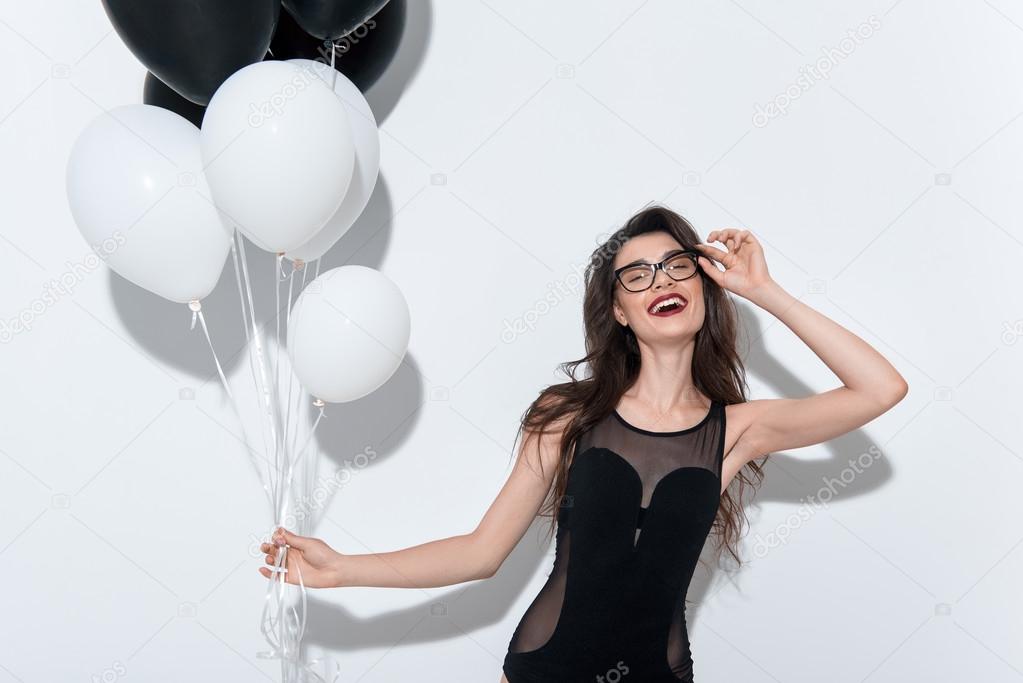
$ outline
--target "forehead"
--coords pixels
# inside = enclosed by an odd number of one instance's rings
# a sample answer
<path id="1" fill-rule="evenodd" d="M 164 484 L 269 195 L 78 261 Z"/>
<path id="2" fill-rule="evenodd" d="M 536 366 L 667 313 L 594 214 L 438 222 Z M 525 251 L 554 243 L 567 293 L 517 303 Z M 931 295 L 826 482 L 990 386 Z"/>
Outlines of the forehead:
<path id="1" fill-rule="evenodd" d="M 615 268 L 637 260 L 644 260 L 651 264 L 661 261 L 664 253 L 668 251 L 683 248 L 681 244 L 672 236 L 668 233 L 659 231 L 642 234 L 631 238 L 624 243 L 616 255 L 614 264 Z"/>

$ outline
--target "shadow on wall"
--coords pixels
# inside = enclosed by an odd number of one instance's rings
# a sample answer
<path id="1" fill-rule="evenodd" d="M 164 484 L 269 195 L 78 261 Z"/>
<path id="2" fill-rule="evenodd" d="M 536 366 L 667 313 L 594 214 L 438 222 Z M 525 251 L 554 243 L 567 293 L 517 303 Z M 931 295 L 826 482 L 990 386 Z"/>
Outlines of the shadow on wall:
<path id="1" fill-rule="evenodd" d="M 341 653 L 367 648 L 388 648 L 394 646 L 395 634 L 403 634 L 401 644 L 419 644 L 458 638 L 504 621 L 527 588 L 531 599 L 541 586 L 532 587 L 533 578 L 540 570 L 547 577 L 554 561 L 554 541 L 546 542 L 546 518 L 535 520 L 496 575 L 490 579 L 457 586 L 436 597 L 427 597 L 419 604 L 364 619 L 337 605 L 310 595 L 306 642 Z M 764 482 L 754 500 L 747 491 L 745 502 L 751 523 L 756 524 L 756 515 L 749 513 L 763 502 L 780 502 L 795 510 L 826 487 L 825 480 L 839 480 L 851 461 L 869 453 L 872 461 L 847 483 L 834 484 L 832 502 L 872 493 L 892 477 L 891 467 L 876 445 L 862 430 L 856 430 L 825 445 L 832 457 L 815 461 L 773 453 L 766 468 Z M 771 358 L 759 342 L 764 333 L 751 307 L 738 302 L 743 328 L 754 343 L 747 369 L 781 396 L 807 396 L 814 392 L 775 358 Z M 714 540 L 708 540 L 687 597 L 693 602 L 687 607 L 687 623 L 691 632 L 698 621 L 699 608 L 716 584 L 727 585 L 742 574 L 731 574 L 726 567 L 719 567 L 714 558 Z M 761 555 L 760 542 L 747 536 L 741 540 L 740 554 L 745 564 Z M 520 614 L 516 614 L 507 636 L 509 642 Z M 719 572 L 726 574 L 724 582 L 715 578 Z M 798 534 L 798 529 L 789 529 L 788 534 Z"/>

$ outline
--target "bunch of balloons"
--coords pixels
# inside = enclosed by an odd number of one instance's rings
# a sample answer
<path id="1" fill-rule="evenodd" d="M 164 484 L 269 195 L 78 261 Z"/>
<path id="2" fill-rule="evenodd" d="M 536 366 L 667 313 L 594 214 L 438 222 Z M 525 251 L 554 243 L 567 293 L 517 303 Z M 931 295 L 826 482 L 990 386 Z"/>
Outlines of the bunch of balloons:
<path id="1" fill-rule="evenodd" d="M 379 172 L 379 133 L 372 109 L 357 86 L 327 63 L 303 58 L 263 62 L 281 10 L 279 1 L 204 0 L 200 2 L 103 0 L 108 13 L 127 44 L 159 80 L 159 86 L 205 106 L 201 129 L 168 109 L 148 104 L 127 104 L 103 113 L 84 129 L 74 145 L 67 164 L 66 185 L 71 213 L 82 234 L 113 270 L 135 284 L 172 301 L 194 305 L 209 295 L 221 276 L 236 230 L 258 247 L 288 259 L 300 267 L 321 258 L 351 227 L 367 205 Z M 325 358 L 291 349 L 292 365 L 302 384 L 324 401 L 352 401 L 376 389 L 394 373 L 405 351 L 399 348 L 397 361 L 379 366 L 377 374 L 355 384 L 351 373 L 364 374 L 375 351 L 373 338 L 382 339 L 376 317 L 386 314 L 385 326 L 408 317 L 404 306 L 394 307 L 391 286 L 357 289 L 367 303 L 359 323 L 342 330 L 333 326 L 338 310 L 297 305 L 288 322 L 347 351 L 333 374 L 324 371 Z M 341 37 L 381 8 L 385 2 L 285 1 L 293 19 L 312 35 L 329 39 Z M 327 272 L 309 286 L 309 297 L 326 295 Z M 360 353 L 351 340 L 361 333 L 366 337 Z M 117 248 L 98 248 L 118 236 Z M 347 336 L 344 340 L 328 338 L 328 333 Z M 400 335 L 391 346 L 402 347 Z"/>
<path id="2" fill-rule="evenodd" d="M 71 213 L 82 235 L 113 271 L 141 288 L 191 308 L 193 328 L 198 315 L 228 396 L 232 395 L 202 315 L 202 302 L 218 283 L 229 254 L 233 257 L 253 375 L 259 393 L 269 460 L 275 460 L 264 485 L 271 499 L 276 527 L 287 517 L 293 472 L 306 449 L 289 438 L 291 387 L 288 383 L 286 414 L 276 364 L 270 373 L 257 326 L 242 238 L 275 255 L 278 298 L 285 258 L 304 280 L 313 261 L 318 275 L 301 290 L 292 308 L 293 276 L 288 291 L 287 342 L 291 368 L 323 416 L 323 404 L 353 401 L 378 389 L 394 374 L 405 356 L 410 335 L 410 316 L 406 300 L 395 283 L 375 269 L 350 264 L 319 274 L 319 259 L 352 227 L 367 205 L 379 175 L 380 145 L 376 119 L 360 89 L 330 62 L 303 58 L 264 60 L 282 12 L 281 0 L 102 0 L 110 19 L 127 45 L 147 68 L 146 98 L 176 102 L 172 108 L 143 103 L 115 107 L 97 117 L 78 135 L 66 166 L 66 190 Z M 285 0 L 283 10 L 309 36 L 330 41 L 343 38 L 383 7 L 386 1 Z M 276 618 L 264 616 L 264 633 L 282 660 L 282 676 L 289 681 L 296 672 L 284 673 L 284 659 L 299 655 L 305 616 L 284 620 L 284 600 L 279 599 Z M 286 548 L 282 548 L 275 570 L 284 572 Z"/>

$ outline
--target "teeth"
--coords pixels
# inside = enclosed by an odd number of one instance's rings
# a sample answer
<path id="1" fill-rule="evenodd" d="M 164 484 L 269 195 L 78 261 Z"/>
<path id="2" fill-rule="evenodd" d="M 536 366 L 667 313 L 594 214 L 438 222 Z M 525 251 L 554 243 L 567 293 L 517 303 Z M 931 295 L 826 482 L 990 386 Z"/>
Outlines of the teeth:
<path id="1" fill-rule="evenodd" d="M 681 297 L 675 296 L 658 302 L 655 306 L 650 309 L 650 312 L 654 313 L 659 312 L 662 308 L 671 303 L 676 303 L 680 306 L 684 305 Z"/>

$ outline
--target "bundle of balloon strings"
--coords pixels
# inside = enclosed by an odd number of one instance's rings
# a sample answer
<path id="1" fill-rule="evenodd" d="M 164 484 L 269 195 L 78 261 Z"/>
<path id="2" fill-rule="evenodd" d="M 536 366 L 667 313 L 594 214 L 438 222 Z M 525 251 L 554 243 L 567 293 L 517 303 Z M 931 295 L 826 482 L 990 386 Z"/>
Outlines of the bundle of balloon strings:
<path id="1" fill-rule="evenodd" d="M 302 462 L 324 413 L 324 402 L 317 398 L 311 403 L 319 411 L 301 447 L 296 449 L 297 431 L 301 421 L 301 410 L 295 410 L 295 428 L 291 428 L 294 372 L 288 374 L 286 407 L 282 411 L 279 391 L 280 377 L 280 339 L 281 283 L 289 279 L 286 321 L 290 316 L 295 272 L 302 270 L 304 286 L 306 271 L 303 263 L 296 263 L 290 273 L 283 273 L 283 254 L 277 254 L 275 262 L 276 297 L 277 357 L 269 364 L 255 319 L 251 283 L 245 256 L 244 241 L 236 230 L 231 245 L 251 370 L 258 393 L 264 452 L 273 456 L 273 462 L 266 456 L 266 475 L 263 487 L 270 499 L 276 530 L 284 527 L 289 515 L 295 472 Z M 260 629 L 271 649 L 257 653 L 258 658 L 280 660 L 282 683 L 297 683 L 311 681 L 318 683 L 336 683 L 341 673 L 335 661 L 333 674 L 320 675 L 313 667 L 326 664 L 325 659 L 305 657 L 302 646 L 306 625 L 307 603 L 306 587 L 298 563 L 293 563 L 295 576 L 289 581 L 287 555 L 290 547 L 282 544 L 278 547 L 264 599 Z M 232 407 L 240 419 L 238 408 L 212 344 L 200 306 L 192 302 L 192 329 L 200 321 L 214 358 L 218 373 Z M 272 366 L 273 378 L 268 377 L 267 364 Z"/>

